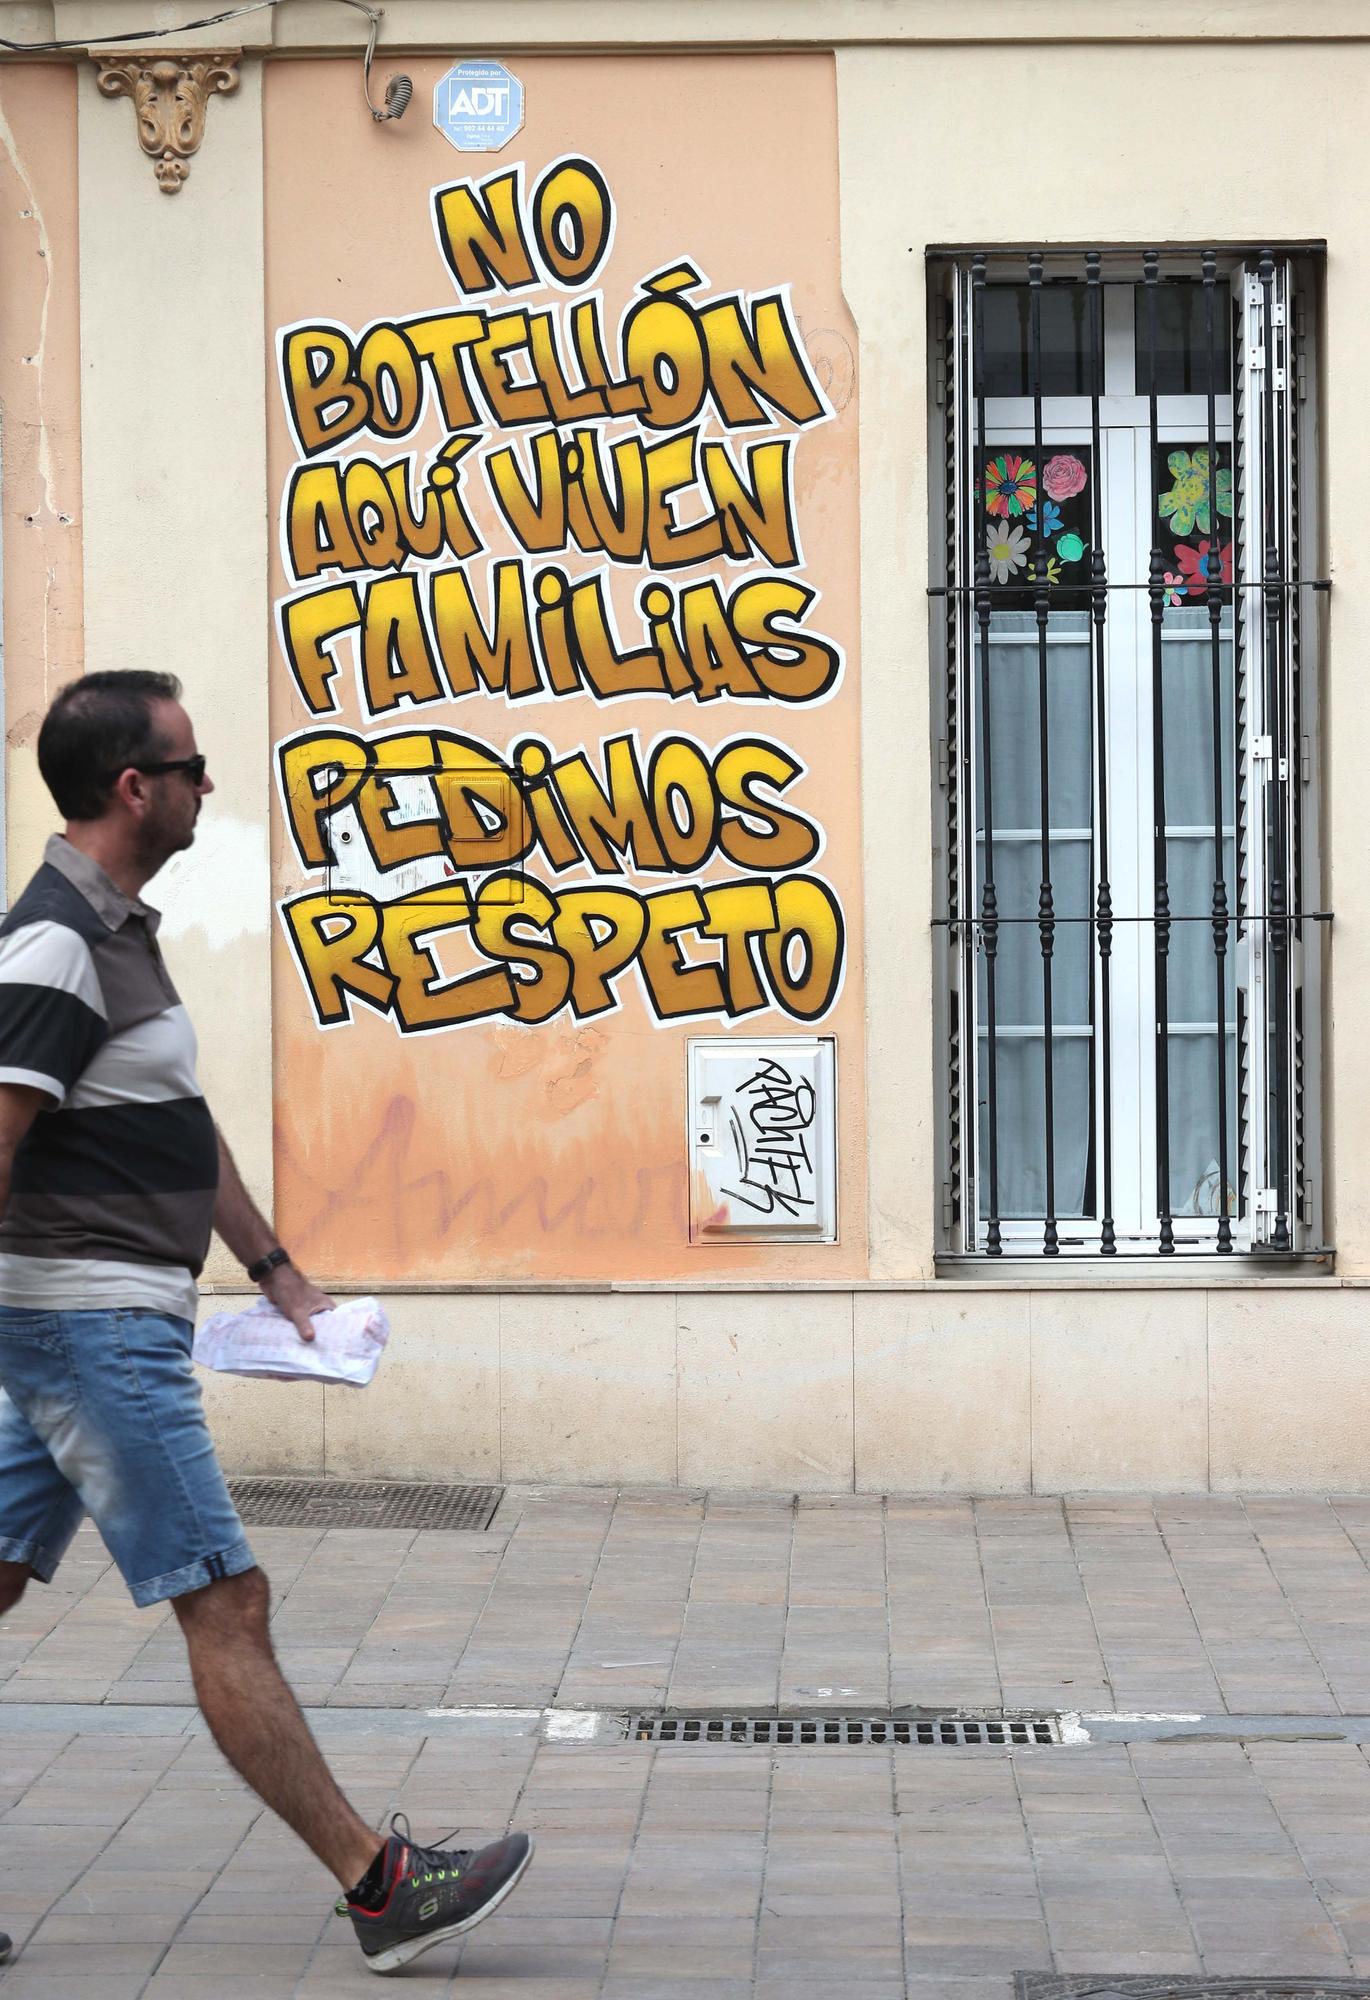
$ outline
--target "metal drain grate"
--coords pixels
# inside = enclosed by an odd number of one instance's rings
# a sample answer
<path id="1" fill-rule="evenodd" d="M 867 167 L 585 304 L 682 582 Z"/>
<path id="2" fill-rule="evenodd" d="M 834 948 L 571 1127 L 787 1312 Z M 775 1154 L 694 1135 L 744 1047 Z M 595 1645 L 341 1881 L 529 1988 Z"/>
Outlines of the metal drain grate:
<path id="1" fill-rule="evenodd" d="M 1059 1719 L 1052 1715 L 986 1717 L 934 1716 L 925 1717 L 824 1715 L 803 1717 L 678 1715 L 643 1713 L 629 1715 L 627 1733 L 629 1740 L 692 1745 L 760 1744 L 774 1747 L 884 1745 L 915 1747 L 1009 1747 L 1059 1744 L 1062 1740 Z"/>
<path id="2" fill-rule="evenodd" d="M 1123 1975 L 1063 1976 L 1038 1972 L 1020 1972 L 1015 1975 L 1016 2000 L 1319 2000 L 1370 2000 L 1370 1985 L 1363 1981 L 1297 1977 L 1210 1978 L 1201 1976 L 1161 1975 L 1135 1976 Z"/>
<path id="3" fill-rule="evenodd" d="M 250 1527 L 300 1526 L 481 1531 L 487 1527 L 503 1495 L 503 1487 L 366 1481 L 310 1480 L 253 1477 L 230 1480 L 230 1491 L 244 1524 Z"/>

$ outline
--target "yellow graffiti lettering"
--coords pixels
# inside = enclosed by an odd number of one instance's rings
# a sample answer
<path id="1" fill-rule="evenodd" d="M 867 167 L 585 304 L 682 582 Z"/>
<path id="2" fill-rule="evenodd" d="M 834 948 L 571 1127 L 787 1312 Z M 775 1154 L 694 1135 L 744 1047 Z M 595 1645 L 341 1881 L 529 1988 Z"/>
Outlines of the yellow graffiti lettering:
<path id="1" fill-rule="evenodd" d="M 583 748 L 555 759 L 541 738 L 525 737 L 507 756 L 471 737 L 434 729 L 399 731 L 369 739 L 343 731 L 313 730 L 287 742 L 281 749 L 282 788 L 287 796 L 296 847 L 305 866 L 322 867 L 330 857 L 325 822 L 341 804 L 354 803 L 374 862 L 382 869 L 442 852 L 463 871 L 511 863 L 538 847 L 554 872 L 587 866 L 597 875 L 690 873 L 703 867 L 718 849 L 737 866 L 776 875 L 799 868 L 817 855 L 822 841 L 813 823 L 779 798 L 804 776 L 804 765 L 782 746 L 750 737 L 713 749 L 686 736 L 657 738 L 644 762 L 634 733 L 598 744 L 599 772 Z M 399 774 L 409 778 L 402 812 L 390 783 Z"/>
<path id="2" fill-rule="evenodd" d="M 539 432 L 531 441 L 531 469 L 526 477 L 519 448 L 512 444 L 491 453 L 486 460 L 486 473 L 491 492 L 508 527 L 521 547 L 532 552 L 551 551 L 564 547 L 566 540 L 566 498 L 561 439 L 555 430 Z"/>
<path id="3" fill-rule="evenodd" d="M 384 467 L 367 457 L 302 465 L 292 476 L 285 509 L 287 552 L 294 575 L 303 581 L 327 569 L 354 572 L 400 567 L 412 558 L 429 561 L 445 553 L 465 561 L 482 547 L 459 494 L 457 462 L 474 441 L 464 437 L 451 440 L 415 491 L 416 462 L 408 457 Z"/>
<path id="4" fill-rule="evenodd" d="M 416 428 L 431 390 L 449 430 L 571 423 L 591 416 L 634 418 L 651 430 L 672 432 L 691 427 L 711 402 L 729 428 L 745 429 L 787 421 L 804 427 L 828 415 L 781 294 L 693 301 L 684 295 L 700 281 L 689 266 L 646 280 L 616 334 L 609 335 L 599 295 L 532 312 L 520 307 L 495 314 L 476 308 L 375 324 L 357 334 L 326 322 L 294 329 L 283 338 L 282 371 L 288 410 L 303 456 L 312 457 L 368 428 L 382 438 L 401 438 Z M 762 512 L 763 496 L 756 490 L 735 507 L 734 530 L 745 533 L 745 516 Z M 769 533 L 774 510 L 764 507 Z"/>
<path id="5" fill-rule="evenodd" d="M 432 621 L 436 645 L 449 691 L 455 699 L 478 690 L 516 701 L 541 690 L 525 592 L 523 565 L 516 560 L 495 564 L 490 581 L 492 607 L 488 627 L 475 605 L 468 576 L 464 570 L 444 570 L 434 577 L 432 591 Z"/>
<path id="6" fill-rule="evenodd" d="M 533 846 L 536 834 L 515 776 L 493 751 L 471 740 L 436 731 L 436 767 L 433 780 L 447 826 L 447 853 L 457 869 L 471 869 L 508 863 L 522 858 Z"/>
<path id="7" fill-rule="evenodd" d="M 607 411 L 613 416 L 637 416 L 646 409 L 646 395 L 640 381 L 616 379 L 611 372 L 605 346 L 599 300 L 591 299 L 573 304 L 570 315 L 570 344 L 580 373 L 588 386 L 602 394 Z"/>
<path id="8" fill-rule="evenodd" d="M 363 618 L 362 600 L 355 584 L 336 584 L 288 601 L 283 608 L 280 625 L 282 648 L 296 684 L 312 712 L 318 714 L 336 706 L 331 687 L 339 666 L 331 645 L 345 633 L 360 628 Z"/>
<path id="9" fill-rule="evenodd" d="M 350 1019 L 354 999 L 393 1018 L 403 1032 L 420 1032 L 500 1016 L 539 1024 L 568 1006 L 577 1019 L 593 1018 L 621 1005 L 620 980 L 633 967 L 659 1022 L 711 1016 L 733 1018 L 772 1007 L 799 1021 L 814 1021 L 831 1005 L 841 978 L 845 942 L 840 909 L 828 885 L 805 875 L 677 887 L 647 893 L 599 884 L 555 891 L 514 870 L 488 875 L 477 891 L 456 883 L 415 891 L 385 904 L 363 894 L 310 892 L 284 905 L 286 932 L 319 1020 L 325 1026 Z M 458 975 L 441 968 L 432 941 L 453 933 L 465 933 L 477 960 Z M 692 935 L 721 945 L 722 961 L 690 962 L 682 941 Z"/>
<path id="10" fill-rule="evenodd" d="M 539 256 L 544 266 L 557 281 L 568 288 L 584 285 L 593 275 L 608 248 L 612 222 L 612 204 L 603 175 L 587 160 L 579 158 L 557 163 L 538 182 L 532 205 L 532 220 Z"/>
<path id="11" fill-rule="evenodd" d="M 567 1003 L 572 977 L 572 961 L 557 945 L 525 935 L 529 925 L 547 933 L 558 910 L 557 900 L 540 885 L 518 874 L 488 877 L 477 897 L 473 931 L 478 947 L 492 960 L 508 962 L 512 969 L 513 1001 L 509 1009 L 514 1018 L 532 1025 L 547 1020 Z"/>
<path id="12" fill-rule="evenodd" d="M 433 768 L 434 746 L 431 733 L 411 732 L 384 738 L 373 745 L 374 760 L 365 782 L 360 785 L 356 801 L 358 819 L 373 861 L 382 869 L 444 854 L 444 826 L 439 817 L 413 819 L 397 799 L 391 781 L 392 776 L 425 774 Z"/>
<path id="13" fill-rule="evenodd" d="M 768 410 L 776 410 L 801 427 L 817 421 L 827 413 L 781 295 L 771 294 L 752 300 L 750 326 L 739 298 L 724 298 L 699 307 L 699 316 L 708 359 L 710 393 L 726 423 L 738 429 L 768 422 Z"/>
<path id="14" fill-rule="evenodd" d="M 606 414 L 607 404 L 603 388 L 583 385 L 574 388 L 567 379 L 566 360 L 561 349 L 557 316 L 550 309 L 530 314 L 529 325 L 530 355 L 534 371 L 544 390 L 553 419 L 559 426 Z"/>
<path id="15" fill-rule="evenodd" d="M 526 312 L 513 311 L 489 320 L 484 335 L 470 350 L 487 406 L 501 427 L 544 421 L 551 414 L 547 395 L 540 383 L 520 384 L 512 374 L 509 357 L 527 349 L 529 341 L 529 322 Z"/>
<path id="16" fill-rule="evenodd" d="M 666 739 L 653 754 L 649 770 L 650 801 L 655 826 L 669 865 L 674 872 L 685 873 L 702 866 L 714 849 L 719 829 L 719 805 L 711 766 L 704 751 L 685 738 Z"/>
<path id="17" fill-rule="evenodd" d="M 744 698 L 761 698 L 763 689 L 733 628 L 718 585 L 711 579 L 684 590 L 679 605 L 685 652 L 701 703 L 713 700 L 725 693 Z"/>
<path id="18" fill-rule="evenodd" d="M 803 816 L 757 794 L 758 784 L 783 792 L 803 774 L 803 766 L 782 746 L 750 739 L 722 750 L 714 767 L 714 781 L 721 804 L 734 810 L 723 819 L 718 840 L 723 852 L 738 866 L 774 872 L 801 867 L 815 857 L 821 845 L 817 828 Z"/>
<path id="19" fill-rule="evenodd" d="M 616 442 L 608 455 L 613 468 L 612 493 L 597 431 L 586 428 L 576 431 L 574 443 L 565 450 L 562 462 L 568 484 L 567 503 L 569 530 L 583 552 L 603 551 L 619 562 L 640 562 L 646 545 L 646 513 L 647 509 L 645 455 L 641 441 L 635 437 Z"/>
<path id="20" fill-rule="evenodd" d="M 786 578 L 766 577 L 745 582 L 734 593 L 727 608 L 731 626 L 750 649 L 748 657 L 757 681 L 772 698 L 791 703 L 815 701 L 833 686 L 841 669 L 841 653 L 828 641 L 795 629 L 817 595 L 812 589 Z"/>
<path id="21" fill-rule="evenodd" d="M 287 404 L 295 434 L 305 455 L 312 456 L 335 442 L 341 442 L 363 426 L 370 413 L 368 397 L 352 376 L 353 349 L 350 337 L 335 327 L 316 325 L 293 330 L 283 337 L 283 377 Z"/>
<path id="22" fill-rule="evenodd" d="M 298 580 L 305 581 L 325 569 L 357 570 L 368 567 L 354 539 L 345 506 L 336 464 L 301 467 L 292 478 L 285 506 L 287 551 L 291 569 Z"/>
<path id="23" fill-rule="evenodd" d="M 752 943 L 775 929 L 777 922 L 775 896 L 768 882 L 754 880 L 708 886 L 703 895 L 705 918 L 699 927 L 702 935 L 720 940 L 723 947 L 723 975 L 728 1015 L 733 1018 L 761 1009 L 770 1003 L 759 978 L 752 953 Z"/>
<path id="24" fill-rule="evenodd" d="M 478 185 L 466 182 L 433 191 L 434 216 L 442 256 L 458 288 L 469 296 L 497 290 L 514 291 L 538 282 L 523 229 L 521 210 L 521 170 L 517 167 L 489 177 Z"/>
<path id="25" fill-rule="evenodd" d="M 645 400 L 644 421 L 653 428 L 667 430 L 691 424 L 702 409 L 708 389 L 707 354 L 698 316 L 692 308 L 676 299 L 650 297 L 635 304 L 627 314 L 623 337 L 623 355 L 627 375 L 639 383 Z"/>
<path id="26" fill-rule="evenodd" d="M 777 926 L 762 939 L 762 948 L 771 989 L 788 1012 L 802 1021 L 818 1020 L 833 1002 L 841 973 L 844 943 L 844 927 L 841 909 L 831 889 L 813 877 L 789 876 L 774 884 Z"/>
<path id="27" fill-rule="evenodd" d="M 537 638 L 547 681 L 554 692 L 565 695 L 582 691 L 570 626 L 567 578 L 559 569 L 549 568 L 539 573 L 535 586 L 537 602 Z"/>
<path id="28" fill-rule="evenodd" d="M 305 977 L 319 1022 L 326 1025 L 351 1019 L 350 996 L 356 996 L 382 1012 L 388 1007 L 396 985 L 392 974 L 364 962 L 380 941 L 382 908 L 366 896 L 335 897 L 325 892 L 311 892 L 286 904 L 283 912 L 288 934 Z"/>
<path id="29" fill-rule="evenodd" d="M 401 532 L 399 516 L 392 489 L 380 467 L 369 459 L 361 458 L 348 462 L 343 474 L 343 497 L 356 544 L 366 569 L 401 568 L 410 551 Z"/>
<path id="30" fill-rule="evenodd" d="M 410 574 L 376 580 L 368 590 L 363 635 L 361 667 L 366 700 L 373 714 L 382 714 L 405 700 L 421 703 L 442 698 L 442 692 L 421 606 L 417 580 Z"/>
<path id="31" fill-rule="evenodd" d="M 570 594 L 571 620 L 578 668 L 599 701 L 639 693 L 660 693 L 662 686 L 660 662 L 653 647 L 640 647 L 629 653 L 617 635 L 602 578 L 596 577 L 577 582 Z"/>
<path id="32" fill-rule="evenodd" d="M 648 921 L 640 952 L 640 966 L 651 1003 L 659 1018 L 666 1020 L 726 1011 L 725 991 L 718 965 L 688 965 L 676 940 L 685 932 L 700 928 L 706 917 L 705 907 L 699 889 L 689 887 L 655 893 L 646 899 Z"/>
<path id="33" fill-rule="evenodd" d="M 416 426 L 423 408 L 424 390 L 419 357 L 408 337 L 397 325 L 383 324 L 369 330 L 361 342 L 357 357 L 357 377 L 369 400 L 368 427 L 386 438 L 404 436 Z"/>
<path id="34" fill-rule="evenodd" d="M 450 431 L 460 431 L 476 426 L 478 419 L 460 359 L 484 334 L 485 314 L 476 312 L 424 316 L 404 323 L 406 333 L 417 355 L 427 364 L 432 374 L 444 423 Z"/>
<path id="35" fill-rule="evenodd" d="M 735 560 L 746 560 L 754 549 L 779 568 L 797 565 L 799 557 L 792 491 L 793 440 L 787 438 L 754 443 L 746 449 L 746 475 L 738 471 L 726 440 L 705 442 L 701 454 L 704 483 L 718 512 L 727 551 Z"/>
<path id="36" fill-rule="evenodd" d="M 571 963 L 571 1005 L 578 1019 L 590 1018 L 619 1004 L 609 983 L 637 958 L 648 924 L 643 898 L 626 889 L 594 888 L 561 892 L 552 926 L 553 934 Z"/>
<path id="37" fill-rule="evenodd" d="M 376 758 L 375 748 L 359 738 L 346 733 L 318 730 L 296 737 L 282 746 L 279 753 L 281 785 L 297 850 L 306 867 L 323 868 L 335 858 L 325 832 L 327 817 L 354 797 Z"/>
<path id="38" fill-rule="evenodd" d="M 451 884 L 384 906 L 381 923 L 381 950 L 394 979 L 393 1007 L 402 1028 L 410 1032 L 477 1020 L 508 1011 L 514 999 L 513 982 L 506 967 L 488 967 L 453 978 L 445 978 L 428 942 L 442 934 L 471 928 L 472 915 L 469 896 L 464 885 Z"/>
<path id="39" fill-rule="evenodd" d="M 722 551 L 724 543 L 721 517 L 715 509 L 702 521 L 679 523 L 674 512 L 674 496 L 696 484 L 696 442 L 693 433 L 685 433 L 651 446 L 645 453 L 647 497 L 646 520 L 646 552 L 653 568 L 662 569 L 691 565 L 709 560 Z"/>
<path id="40" fill-rule="evenodd" d="M 622 857 L 631 857 L 631 865 L 638 870 L 664 870 L 667 864 L 657 837 L 633 738 L 624 735 L 603 743 L 605 782 L 601 785 L 582 752 L 558 760 L 551 768 L 558 799 L 567 822 L 583 854 L 597 873 L 622 874 Z"/>

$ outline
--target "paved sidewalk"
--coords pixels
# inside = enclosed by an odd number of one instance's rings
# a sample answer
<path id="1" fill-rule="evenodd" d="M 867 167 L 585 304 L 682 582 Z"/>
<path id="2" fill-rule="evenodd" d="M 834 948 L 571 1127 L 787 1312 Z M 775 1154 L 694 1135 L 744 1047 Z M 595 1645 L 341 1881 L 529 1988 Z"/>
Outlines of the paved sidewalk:
<path id="1" fill-rule="evenodd" d="M 1022 1750 L 701 1748 L 545 1741 L 526 1717 L 466 1726 L 425 1712 L 466 1706 L 878 1711 L 896 1705 L 1323 1718 L 1370 1715 L 1370 1499 L 869 1500 L 513 1489 L 486 1534 L 257 1530 L 253 1538 L 276 1587 L 278 1645 L 345 1785 L 375 1821 L 402 1803 L 421 1837 L 493 1838 L 512 1821 L 537 1834 L 538 1859 L 516 1898 L 457 1951 L 434 1951 L 407 1975 L 423 1992 L 505 2000 L 1007 2000 L 1012 1970 L 1370 1976 L 1370 1761 L 1357 1742 L 1316 1739 L 1316 1725 L 1262 1723 L 1240 1741 L 1128 1742 Z M 374 1991 L 320 1869 L 235 1781 L 196 1724 L 176 1625 L 166 1612 L 133 1610 L 93 1533 L 84 1529 L 54 1589 L 34 1589 L 0 1631 L 0 1925 L 28 1944 L 0 1984 L 7 2000 L 339 2000 Z"/>

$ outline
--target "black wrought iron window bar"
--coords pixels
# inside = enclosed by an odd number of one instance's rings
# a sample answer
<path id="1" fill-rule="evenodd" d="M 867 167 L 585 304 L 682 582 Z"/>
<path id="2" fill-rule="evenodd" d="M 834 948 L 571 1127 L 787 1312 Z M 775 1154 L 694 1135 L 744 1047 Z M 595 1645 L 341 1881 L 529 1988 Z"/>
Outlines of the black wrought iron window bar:
<path id="1" fill-rule="evenodd" d="M 1311 697 L 1300 670 L 1313 656 L 1325 580 L 1300 566 L 1312 541 L 1299 515 L 1299 437 L 1309 425 L 1302 266 L 1274 250 L 1138 251 L 968 251 L 933 270 L 946 462 L 945 569 L 931 580 L 935 629 L 945 647 L 942 910 L 948 991 L 944 1249 L 952 1254 L 1285 1255 L 1321 1246 L 1312 1162 L 1317 970 L 1327 923 L 1312 862 Z"/>

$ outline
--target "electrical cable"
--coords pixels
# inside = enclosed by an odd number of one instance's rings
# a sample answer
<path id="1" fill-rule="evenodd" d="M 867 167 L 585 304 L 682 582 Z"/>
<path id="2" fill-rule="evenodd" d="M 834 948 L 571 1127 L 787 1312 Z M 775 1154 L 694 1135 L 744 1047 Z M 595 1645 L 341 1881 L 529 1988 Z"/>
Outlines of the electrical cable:
<path id="1" fill-rule="evenodd" d="M 383 109 L 378 109 L 371 99 L 370 76 L 383 9 L 361 0 L 335 0 L 364 14 L 369 21 L 369 34 L 363 61 L 363 85 L 367 106 L 377 123 L 400 117 L 412 98 L 412 80 L 405 75 L 392 76 L 387 82 Z M 98 37 L 99 44 L 109 46 L 163 39 L 213 27 L 259 11 L 275 10 L 282 0 L 250 0 L 245 4 L 177 25 L 112 32 Z M 0 36 L 0 50 L 21 54 L 41 54 L 90 49 L 90 38 L 23 42 Z"/>
<path id="2" fill-rule="evenodd" d="M 165 28 L 145 28 L 102 35 L 98 39 L 103 44 L 117 44 L 157 39 L 210 27 L 251 13 L 273 9 L 281 0 L 251 0 L 249 4 L 228 9 L 210 16 Z M 0 36 L 0 48 L 16 53 L 50 53 L 75 49 L 84 50 L 90 47 L 90 39 L 21 42 Z M 374 19 L 374 10 L 359 0 L 342 0 L 343 4 L 354 5 Z"/>

